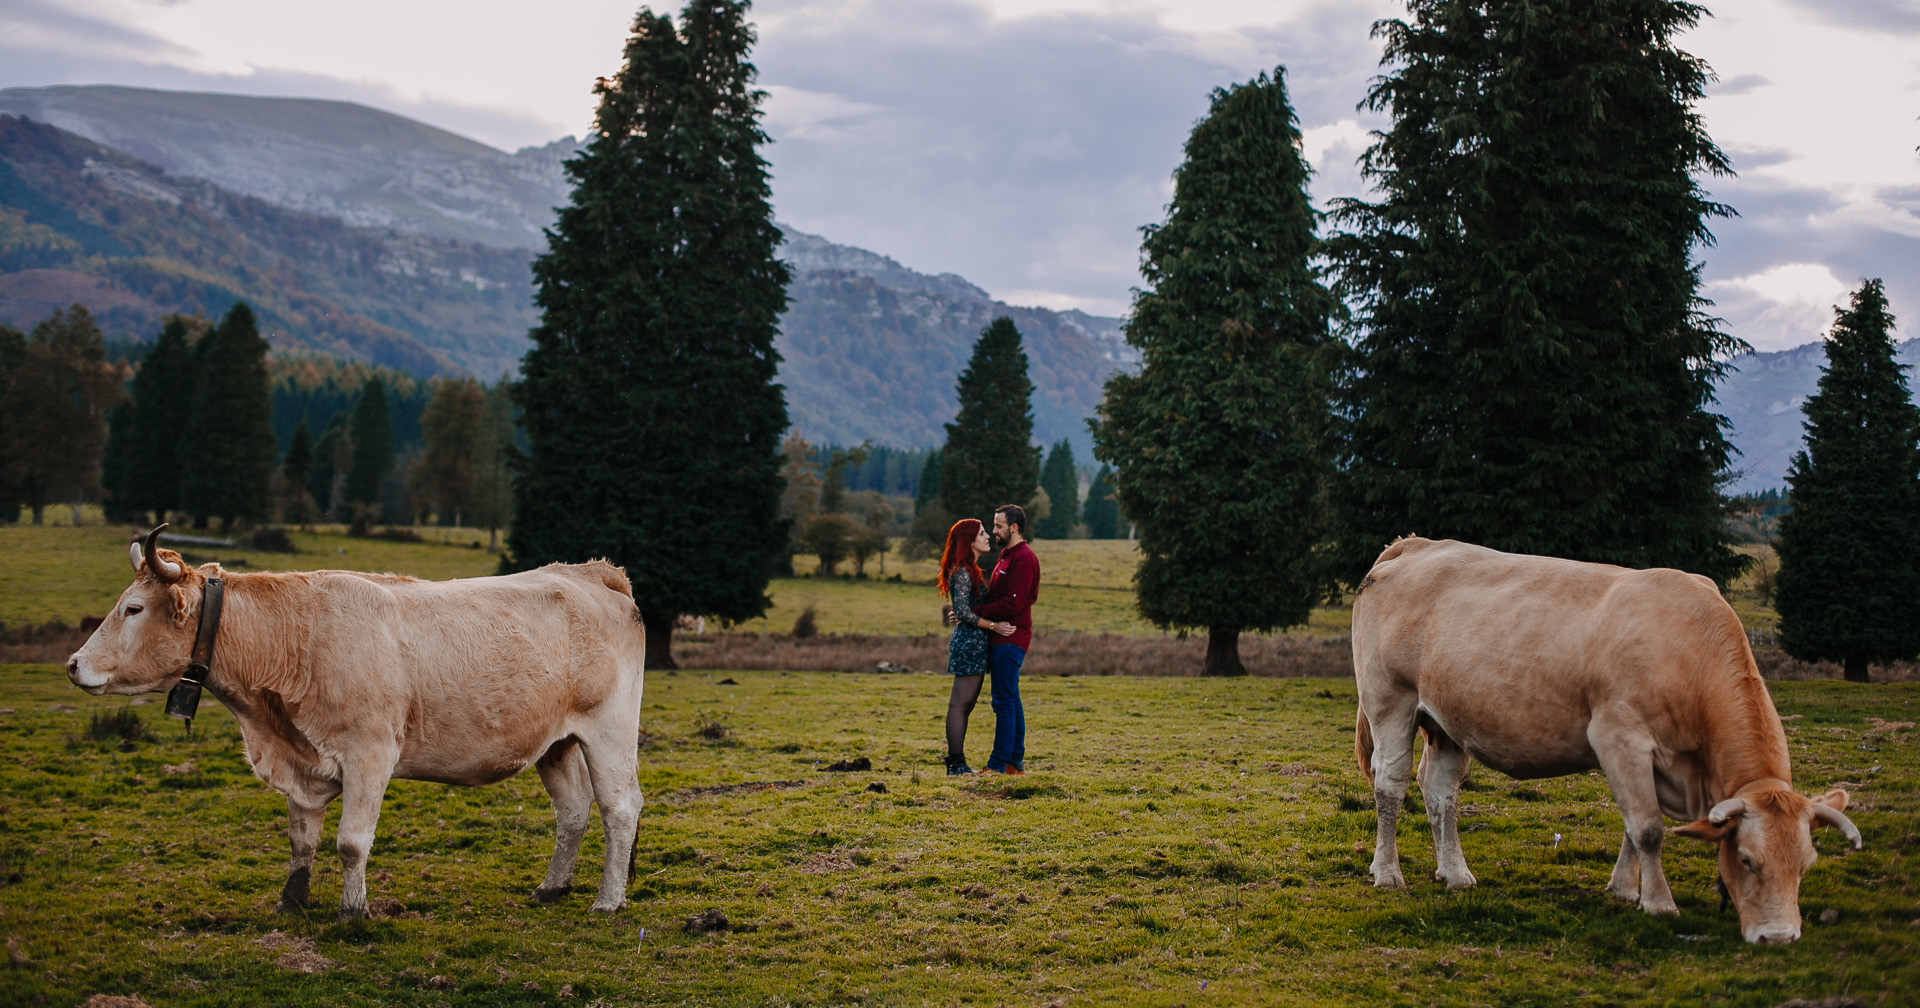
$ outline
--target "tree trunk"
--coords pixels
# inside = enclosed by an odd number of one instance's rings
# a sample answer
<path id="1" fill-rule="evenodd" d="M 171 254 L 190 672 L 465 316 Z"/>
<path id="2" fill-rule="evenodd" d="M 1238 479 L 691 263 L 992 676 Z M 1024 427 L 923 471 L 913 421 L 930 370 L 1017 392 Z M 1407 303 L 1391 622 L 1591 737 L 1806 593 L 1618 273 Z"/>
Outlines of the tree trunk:
<path id="1" fill-rule="evenodd" d="M 1844 677 L 1847 682 L 1866 683 L 1870 681 L 1868 671 L 1868 661 L 1864 656 L 1851 654 L 1845 657 L 1844 666 Z"/>
<path id="2" fill-rule="evenodd" d="M 671 614 L 663 616 L 649 613 L 642 616 L 646 637 L 645 667 L 650 670 L 670 670 L 679 668 L 670 655 L 671 639 L 676 615 Z"/>
<path id="3" fill-rule="evenodd" d="M 1238 642 L 1240 631 L 1236 628 L 1211 627 L 1209 631 L 1208 647 L 1204 676 L 1245 676 L 1247 672 L 1239 657 Z"/>

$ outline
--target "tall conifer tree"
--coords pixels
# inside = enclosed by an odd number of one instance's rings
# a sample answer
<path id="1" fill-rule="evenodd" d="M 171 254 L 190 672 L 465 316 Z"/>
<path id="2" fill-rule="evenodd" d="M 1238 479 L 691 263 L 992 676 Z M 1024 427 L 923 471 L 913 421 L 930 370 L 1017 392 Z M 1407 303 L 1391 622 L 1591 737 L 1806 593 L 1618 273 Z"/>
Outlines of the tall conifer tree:
<path id="1" fill-rule="evenodd" d="M 1208 629 L 1207 675 L 1245 675 L 1237 650 L 1241 631 L 1278 629 L 1305 622 L 1325 583 L 1320 496 L 1331 467 L 1327 434 L 1335 301 L 1312 267 L 1317 217 L 1306 192 L 1308 173 L 1281 68 L 1241 85 L 1214 91 L 1209 112 L 1188 139 L 1166 223 L 1145 228 L 1143 273 L 1152 288 L 1137 293 L 1126 339 L 1143 352 L 1141 371 L 1111 377 L 1093 432 L 1096 456 L 1114 465 L 1117 497 L 1138 530 L 1142 561 L 1135 578 L 1141 614 L 1158 625 Z"/>
<path id="2" fill-rule="evenodd" d="M 1903 367 L 1895 362 L 1891 317 L 1881 281 L 1872 279 L 1852 295 L 1850 310 L 1840 311 L 1825 347 L 1827 361 L 1816 393 L 1805 402 L 1805 447 L 1792 461 L 1788 475 L 1790 511 L 1781 518 L 1776 545 L 1780 560 L 1776 593 L 1781 648 L 1798 659 L 1842 661 L 1847 681 L 1868 681 L 1868 663 L 1910 659 L 1920 653 L 1920 411 L 1913 403 Z"/>
<path id="3" fill-rule="evenodd" d="M 1049 503 L 1048 517 L 1035 521 L 1035 533 L 1042 538 L 1064 539 L 1070 535 L 1079 513 L 1078 477 L 1070 443 L 1063 439 L 1054 445 L 1048 453 L 1043 468 L 1040 485 L 1047 495 Z"/>
<path id="4" fill-rule="evenodd" d="M 990 523 L 993 509 L 1006 504 L 1026 505 L 1034 495 L 1040 476 L 1040 449 L 1032 443 L 1031 383 L 1028 362 L 1017 326 L 1004 315 L 993 320 L 977 340 L 968 364 L 955 383 L 959 409 L 954 421 L 945 425 L 947 438 L 941 451 L 940 500 L 951 520 L 970 517 Z"/>
<path id="5" fill-rule="evenodd" d="M 1083 508 L 1082 519 L 1088 530 L 1089 537 L 1095 539 L 1115 539 L 1121 537 L 1118 506 L 1114 496 L 1113 471 L 1109 465 L 1102 465 L 1091 484 Z"/>
<path id="6" fill-rule="evenodd" d="M 1347 295 L 1361 307 L 1362 332 L 1341 415 L 1352 419 L 1334 511 L 1342 520 L 1341 576 L 1355 583 L 1387 542 L 1401 534 L 1459 538 L 1506 550 L 1644 567 L 1673 566 L 1724 580 L 1745 567 L 1721 518 L 1721 485 L 1731 452 L 1724 419 L 1709 412 L 1714 380 L 1740 345 L 1704 314 L 1694 249 L 1712 239 L 1705 221 L 1731 212 L 1707 200 L 1695 175 L 1731 173 L 1695 111 L 1709 70 L 1673 43 L 1706 12 L 1696 5 L 1670 0 L 1471 0 L 1409 0 L 1411 18 L 1377 23 L 1391 72 L 1378 79 L 1363 106 L 1394 117 L 1361 161 L 1381 200 L 1336 200 L 1335 217 L 1350 230 L 1328 242 Z"/>
<path id="7" fill-rule="evenodd" d="M 196 377 L 195 356 L 189 342 L 190 320 L 177 314 L 167 318 L 158 337 L 136 370 L 131 385 L 133 415 L 128 433 L 129 443 L 122 477 L 127 503 L 132 509 L 154 512 L 156 522 L 165 521 L 167 513 L 180 506 L 181 444 L 191 413 Z"/>
<path id="8" fill-rule="evenodd" d="M 236 520 L 253 521 L 268 516 L 271 499 L 271 476 L 277 445 L 273 429 L 266 340 L 259 335 L 252 309 L 244 302 L 237 302 L 208 336 L 202 339 L 194 354 L 199 371 L 181 442 L 180 506 L 196 516 L 196 525 L 204 528 L 210 518 L 219 518 L 224 531 Z"/>
<path id="9" fill-rule="evenodd" d="M 780 516 L 780 437 L 788 423 L 774 343 L 788 275 L 775 253 L 780 236 L 772 221 L 757 90 L 745 2 L 691 0 L 678 25 L 644 8 L 636 15 L 619 74 L 599 81 L 595 136 L 583 154 L 566 165 L 575 189 L 533 267 L 542 316 L 516 392 L 530 454 L 516 481 L 516 518 L 509 538 L 515 565 L 605 557 L 625 567 L 647 628 L 650 666 L 673 667 L 669 649 L 675 616 L 686 612 L 742 621 L 764 613 L 768 577 L 788 539 Z"/>
<path id="10" fill-rule="evenodd" d="M 352 443 L 352 462 L 346 478 L 345 489 L 347 500 L 354 503 L 376 507 L 382 503 L 382 485 L 393 467 L 395 455 L 392 428 L 392 412 L 385 381 L 377 374 L 366 380 L 352 410 L 349 430 Z"/>

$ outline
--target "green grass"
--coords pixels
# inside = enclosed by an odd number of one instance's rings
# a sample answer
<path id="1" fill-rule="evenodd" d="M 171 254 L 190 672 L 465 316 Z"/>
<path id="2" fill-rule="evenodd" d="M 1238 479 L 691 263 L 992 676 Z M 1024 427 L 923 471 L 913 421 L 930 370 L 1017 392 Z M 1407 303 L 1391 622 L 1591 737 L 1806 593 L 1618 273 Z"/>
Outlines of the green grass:
<path id="1" fill-rule="evenodd" d="M 0 627 L 53 620 L 77 626 L 83 617 L 103 615 L 133 578 L 127 547 L 132 534 L 130 527 L 111 525 L 14 525 L 0 525 L 0 555 L 8 559 L 0 568 Z M 465 545 L 450 545 L 437 542 L 409 543 L 370 538 L 351 538 L 337 530 L 326 534 L 291 532 L 298 554 L 267 553 L 244 548 L 187 547 L 186 554 L 192 560 L 246 561 L 234 570 L 307 570 L 337 568 L 400 573 L 433 580 L 487 575 L 496 571 L 499 557 Z M 454 538 L 455 542 L 485 541 L 484 531 Z M 213 532 L 190 532 L 186 534 L 216 538 Z"/>
<path id="2" fill-rule="evenodd" d="M 1427 880 L 1434 862 L 1422 815 L 1407 816 L 1400 835 L 1411 892 L 1375 892 L 1366 881 L 1374 818 L 1351 755 L 1352 683 L 1325 680 L 1033 679 L 1026 684 L 1030 776 L 950 782 L 937 763 L 945 677 L 761 672 L 649 674 L 639 778 L 647 796 L 631 905 L 609 920 L 587 913 L 600 855 L 596 823 L 570 898 L 545 908 L 531 901 L 551 843 L 551 813 L 533 774 L 480 790 L 399 781 L 390 786 L 369 872 L 370 897 L 405 905 L 398 917 L 335 925 L 339 864 L 326 848 L 314 870 L 314 910 L 293 918 L 272 913 L 287 858 L 282 800 L 247 773 L 234 721 L 210 702 L 187 740 L 154 698 L 87 698 L 50 666 L 0 666 L 0 834 L 0 1005 L 76 1005 L 93 993 L 139 995 L 154 1005 L 1109 1004 L 1772 1005 L 1847 993 L 1883 1006 L 1920 1004 L 1920 902 L 1910 856 L 1920 851 L 1920 732 L 1874 733 L 1866 718 L 1920 721 L 1920 686 L 1775 683 L 1803 790 L 1850 781 L 1867 849 L 1849 854 L 1830 830 L 1801 891 L 1807 936 L 1791 947 L 1749 947 L 1717 906 L 1707 848 L 1675 840 L 1666 862 L 1682 913 L 1655 919 L 1600 894 L 1618 844 L 1619 817 L 1599 776 L 1519 783 L 1477 769 L 1467 785 L 1464 845 L 1481 886 L 1449 894 Z M 993 718 L 983 702 L 973 721 L 973 755 L 983 757 Z M 145 724 L 140 735 L 87 730 L 131 712 Z M 683 922 L 715 909 L 731 929 L 690 933 Z M 308 976 L 289 940 L 338 965 Z M 869 773 L 825 773 L 826 763 L 866 755 Z"/>

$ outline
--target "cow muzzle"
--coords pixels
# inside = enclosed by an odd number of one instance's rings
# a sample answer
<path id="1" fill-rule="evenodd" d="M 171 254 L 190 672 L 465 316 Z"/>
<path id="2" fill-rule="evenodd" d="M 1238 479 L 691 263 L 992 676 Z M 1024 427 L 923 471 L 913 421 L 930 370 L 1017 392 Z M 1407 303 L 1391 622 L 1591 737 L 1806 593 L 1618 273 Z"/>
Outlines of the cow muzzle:
<path id="1" fill-rule="evenodd" d="M 67 662 L 67 676 L 74 685 L 92 695 L 102 695 L 111 680 L 109 676 L 89 668 L 82 662 L 79 654 L 75 653 Z"/>
<path id="2" fill-rule="evenodd" d="M 1784 944 L 1796 941 L 1801 937 L 1801 929 L 1797 922 L 1791 925 L 1760 925 L 1752 928 L 1744 929 L 1744 936 L 1748 942 L 1756 944 Z"/>

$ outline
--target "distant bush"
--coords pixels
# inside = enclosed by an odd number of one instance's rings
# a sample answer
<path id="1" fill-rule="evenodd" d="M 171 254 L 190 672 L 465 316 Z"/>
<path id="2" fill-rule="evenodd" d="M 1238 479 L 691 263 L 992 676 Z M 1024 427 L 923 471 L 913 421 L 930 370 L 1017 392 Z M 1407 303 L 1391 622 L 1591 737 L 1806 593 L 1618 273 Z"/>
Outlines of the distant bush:
<path id="1" fill-rule="evenodd" d="M 248 539 L 248 545 L 255 550 L 267 552 L 291 554 L 299 552 L 293 542 L 283 528 L 270 526 L 257 529 Z"/>
<path id="2" fill-rule="evenodd" d="M 813 606 L 809 605 L 797 616 L 791 634 L 794 639 L 804 639 L 814 637 L 818 632 L 816 611 Z"/>

